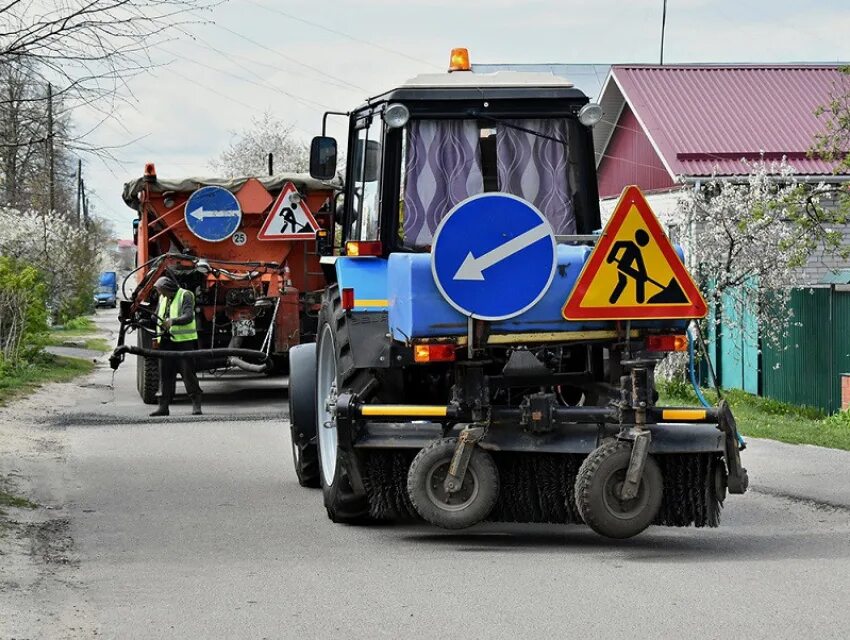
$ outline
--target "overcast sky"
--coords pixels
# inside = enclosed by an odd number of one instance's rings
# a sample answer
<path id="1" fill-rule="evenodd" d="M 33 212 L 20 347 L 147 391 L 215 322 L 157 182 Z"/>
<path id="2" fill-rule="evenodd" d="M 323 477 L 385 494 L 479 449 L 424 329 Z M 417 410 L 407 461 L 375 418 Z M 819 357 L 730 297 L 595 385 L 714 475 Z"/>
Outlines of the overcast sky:
<path id="1" fill-rule="evenodd" d="M 84 176 L 98 214 L 112 220 L 120 237 L 129 237 L 133 213 L 120 199 L 122 184 L 141 175 L 145 161 L 155 161 L 160 177 L 211 175 L 208 162 L 226 147 L 233 133 L 267 110 L 295 126 L 305 140 L 318 133 L 323 109 L 345 110 L 417 73 L 445 70 L 451 47 L 468 46 L 473 63 L 617 63 L 658 61 L 662 0 L 360 0 L 231 0 L 199 19 L 190 34 L 158 49 L 153 55 L 163 66 L 132 82 L 134 98 L 93 134 L 92 143 L 116 146 L 137 138 L 141 140 L 115 151 L 119 162 L 106 165 L 98 159 L 84 157 Z M 803 61 L 836 62 L 850 59 L 850 3 L 846 0 L 813 0 L 806 2 L 779 0 L 669 0 L 664 62 L 774 62 Z M 93 116 L 77 111 L 78 128 L 84 131 Z M 332 33 L 308 22 L 339 32 Z"/>

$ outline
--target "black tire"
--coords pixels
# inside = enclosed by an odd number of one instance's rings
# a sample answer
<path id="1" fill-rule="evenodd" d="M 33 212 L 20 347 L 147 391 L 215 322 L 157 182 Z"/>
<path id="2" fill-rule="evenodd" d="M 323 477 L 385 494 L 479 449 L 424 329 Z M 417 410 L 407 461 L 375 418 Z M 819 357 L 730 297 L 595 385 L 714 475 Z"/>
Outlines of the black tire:
<path id="1" fill-rule="evenodd" d="M 290 427 L 293 461 L 299 484 L 304 487 L 316 488 L 320 486 L 319 463 L 316 441 L 317 420 L 316 415 L 316 343 L 296 345 L 289 352 L 290 371 L 288 397 Z"/>
<path id="2" fill-rule="evenodd" d="M 137 385 L 137 389 L 143 402 L 150 405 L 157 404 L 157 395 L 160 379 L 158 363 L 156 359 L 137 355 L 136 359 Z M 149 350 L 152 346 L 152 339 L 144 330 L 138 329 L 138 346 Z"/>
<path id="3" fill-rule="evenodd" d="M 612 440 L 603 443 L 586 458 L 579 469 L 575 485 L 575 499 L 578 510 L 586 524 L 597 533 L 610 538 L 621 539 L 632 537 L 644 531 L 655 519 L 661 506 L 663 495 L 663 477 L 658 465 L 651 455 L 647 457 L 637 496 L 629 501 L 621 501 L 617 495 L 629 465 L 632 447 L 631 442 Z"/>
<path id="4" fill-rule="evenodd" d="M 434 441 L 419 452 L 409 467 L 407 486 L 408 494 L 416 510 L 423 519 L 437 526 L 448 529 L 459 529 L 471 526 L 484 520 L 493 509 L 499 497 L 500 483 L 497 467 L 491 455 L 476 446 L 471 456 L 461 490 L 448 496 L 441 489 L 457 444 L 458 438 L 445 438 Z"/>
<path id="5" fill-rule="evenodd" d="M 336 370 L 336 388 L 338 394 L 346 391 L 358 393 L 362 400 L 367 400 L 361 394 L 371 386 L 372 376 L 369 371 L 355 368 L 351 350 L 346 314 L 341 305 L 338 287 L 334 284 L 325 294 L 319 316 L 319 330 L 317 340 L 317 390 L 316 394 L 317 408 L 317 449 L 324 502 L 328 516 L 333 522 L 359 524 L 369 522 L 369 503 L 360 472 L 350 433 L 337 429 L 336 453 L 335 460 L 329 462 L 332 474 L 329 481 L 322 455 L 321 411 L 317 407 L 327 400 L 319 397 L 322 387 L 319 381 L 324 347 L 330 349 L 334 358 Z"/>

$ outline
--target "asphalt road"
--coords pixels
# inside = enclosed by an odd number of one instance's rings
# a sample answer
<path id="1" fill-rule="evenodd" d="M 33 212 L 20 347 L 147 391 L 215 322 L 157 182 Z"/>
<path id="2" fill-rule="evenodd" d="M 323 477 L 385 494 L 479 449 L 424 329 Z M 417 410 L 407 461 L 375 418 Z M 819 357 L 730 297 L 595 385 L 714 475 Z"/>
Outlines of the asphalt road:
<path id="1" fill-rule="evenodd" d="M 99 368 L 76 407 L 48 414 L 46 427 L 64 430 L 64 495 L 76 560 L 73 575 L 92 630 L 79 633 L 110 638 L 733 638 L 849 638 L 850 625 L 850 453 L 753 441 L 745 457 L 755 488 L 748 495 L 728 498 L 720 529 L 668 529 L 654 527 L 632 541 L 610 542 L 579 526 L 485 524 L 462 532 L 448 532 L 423 525 L 341 526 L 327 520 L 319 491 L 299 488 L 291 465 L 282 380 L 204 380 L 206 416 L 192 420 L 188 403 L 176 405 L 169 420 L 149 420 L 136 392 L 133 362 L 120 368 L 112 392 L 110 370 Z"/>

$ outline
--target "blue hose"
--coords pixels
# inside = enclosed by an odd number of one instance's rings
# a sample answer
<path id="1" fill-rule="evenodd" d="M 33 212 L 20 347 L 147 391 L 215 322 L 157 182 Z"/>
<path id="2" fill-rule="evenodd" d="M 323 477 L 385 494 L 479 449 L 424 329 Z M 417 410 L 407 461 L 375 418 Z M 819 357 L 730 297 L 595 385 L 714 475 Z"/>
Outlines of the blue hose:
<path id="1" fill-rule="evenodd" d="M 693 335 L 689 326 L 687 330 L 688 342 L 688 349 L 689 363 L 688 367 L 690 380 L 695 393 L 699 401 L 704 408 L 710 408 L 710 405 L 704 396 L 697 382 L 695 370 L 695 352 Z M 746 442 L 738 432 L 737 437 L 739 445 L 742 449 L 746 446 Z"/>
<path id="2" fill-rule="evenodd" d="M 688 342 L 689 372 L 690 380 L 695 393 L 699 401 L 703 407 L 710 408 L 710 405 L 704 396 L 697 382 L 695 370 L 695 356 L 694 341 L 690 327 L 687 330 Z"/>

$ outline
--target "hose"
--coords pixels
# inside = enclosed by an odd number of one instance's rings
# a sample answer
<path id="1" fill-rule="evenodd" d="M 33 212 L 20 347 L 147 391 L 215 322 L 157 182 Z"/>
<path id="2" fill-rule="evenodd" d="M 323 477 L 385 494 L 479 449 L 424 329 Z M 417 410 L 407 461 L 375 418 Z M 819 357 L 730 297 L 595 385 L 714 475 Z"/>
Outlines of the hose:
<path id="1" fill-rule="evenodd" d="M 696 378 L 695 365 L 695 357 L 694 340 L 690 325 L 687 330 L 688 342 L 688 352 L 689 362 L 688 367 L 690 380 L 695 393 L 699 401 L 704 408 L 712 407 L 703 394 Z M 739 447 L 743 448 L 746 447 L 746 442 L 739 432 L 737 436 Z M 704 357 L 709 358 L 706 352 Z"/>
<path id="2" fill-rule="evenodd" d="M 228 366 L 235 366 L 246 371 L 256 373 L 264 373 L 272 369 L 271 368 L 272 364 L 270 360 L 260 364 L 255 364 L 249 363 L 238 357 L 232 356 L 227 358 Z"/>
<path id="3" fill-rule="evenodd" d="M 697 381 L 695 369 L 695 358 L 694 339 L 690 327 L 688 327 L 687 332 L 688 341 L 689 373 L 690 380 L 695 393 L 699 401 L 703 407 L 708 408 L 711 406 L 705 398 Z"/>
<path id="4" fill-rule="evenodd" d="M 111 358 L 120 358 L 125 354 L 156 358 L 184 358 L 191 357 L 195 358 L 202 357 L 212 358 L 221 357 L 233 357 L 260 360 L 263 364 L 267 363 L 271 364 L 270 358 L 263 352 L 251 349 L 233 348 L 223 348 L 201 349 L 182 351 L 169 350 L 149 349 L 131 345 L 123 345 L 115 349 Z"/>

